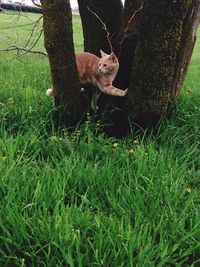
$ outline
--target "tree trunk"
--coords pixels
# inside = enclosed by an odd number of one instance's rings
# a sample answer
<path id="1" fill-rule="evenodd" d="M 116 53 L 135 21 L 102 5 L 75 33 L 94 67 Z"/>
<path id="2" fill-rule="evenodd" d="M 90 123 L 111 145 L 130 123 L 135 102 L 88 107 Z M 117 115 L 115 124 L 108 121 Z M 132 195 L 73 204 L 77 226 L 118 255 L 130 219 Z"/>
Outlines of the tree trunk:
<path id="1" fill-rule="evenodd" d="M 191 56 L 195 41 L 195 36 L 197 28 L 197 24 L 200 0 L 171 1 L 165 0 L 160 1 L 154 0 L 145 0 L 143 14 L 141 20 L 139 30 L 139 34 L 131 77 L 129 86 L 128 105 L 128 110 L 131 120 L 143 126 L 151 125 L 158 122 L 161 117 L 169 114 L 173 107 L 184 78 Z"/>
<path id="2" fill-rule="evenodd" d="M 132 67 L 134 63 L 134 59 L 135 51 L 137 43 L 138 35 L 138 28 L 142 13 L 142 0 L 126 0 L 123 12 L 123 20 L 121 28 L 119 32 L 118 37 L 116 48 L 117 54 L 119 61 L 119 70 L 114 82 L 115 86 L 121 89 L 125 89 L 128 88 L 131 74 Z M 116 107 L 109 117 L 112 122 L 111 135 L 115 134 L 114 135 L 119 138 L 123 137 L 127 135 L 128 127 L 129 127 L 128 122 L 128 114 L 126 106 L 126 102 L 127 98 L 119 98 L 115 97 L 113 100 L 113 105 Z"/>
<path id="3" fill-rule="evenodd" d="M 56 92 L 55 105 L 57 110 L 56 115 L 56 120 L 68 127 L 75 126 L 77 122 L 81 119 L 83 112 L 83 104 L 82 97 L 80 93 L 80 88 L 76 64 L 75 59 L 75 55 L 73 43 L 72 28 L 72 18 L 69 0 L 41 0 L 43 16 L 44 42 L 49 58 L 54 91 Z"/>
<path id="4" fill-rule="evenodd" d="M 106 26 L 109 33 L 110 33 L 112 45 L 114 50 L 116 49 L 118 36 L 122 21 L 122 14 L 123 8 L 121 0 L 100 0 L 78 0 L 79 8 L 80 13 L 82 22 L 84 39 L 84 50 L 100 56 L 100 49 L 109 54 L 111 51 L 107 37 L 106 31 L 102 29 L 102 25 L 100 21 L 88 10 L 88 6 L 94 13 L 96 13 Z M 104 131 L 109 135 L 115 135 L 115 127 L 114 123 L 111 118 L 113 116 L 111 115 L 113 108 L 115 108 L 114 101 L 115 103 L 115 97 L 109 96 L 102 93 L 99 98 L 97 103 L 99 108 L 98 113 L 100 118 L 104 113 L 107 120 L 105 124 L 110 125 Z M 91 85 L 85 87 L 87 94 L 88 98 L 91 99 L 90 93 L 96 89 Z"/>
<path id="5" fill-rule="evenodd" d="M 165 0 L 160 1 L 152 0 L 126 0 L 123 16 L 123 23 L 121 27 L 121 16 L 122 8 L 120 0 L 101 1 L 95 0 L 78 0 L 83 27 L 85 50 L 98 55 L 100 48 L 109 54 L 110 50 L 109 43 L 106 36 L 106 32 L 102 29 L 102 25 L 95 15 L 90 12 L 87 7 L 97 14 L 106 25 L 108 30 L 112 37 L 112 43 L 115 50 L 119 55 L 120 69 L 114 84 L 123 89 L 129 84 L 128 101 L 124 107 L 125 99 L 108 96 L 102 93 L 98 103 L 100 115 L 104 112 L 106 105 L 110 104 L 108 122 L 113 125 L 108 127 L 108 133 L 120 137 L 126 133 L 127 115 L 129 115 L 130 120 L 143 126 L 151 125 L 158 122 L 161 117 L 169 114 L 172 109 L 177 98 L 184 79 L 194 46 L 197 27 L 200 17 L 200 0 L 169 1 Z M 83 113 L 83 104 L 79 88 L 78 76 L 75 61 L 72 33 L 71 13 L 69 0 L 41 0 L 44 19 L 44 26 L 45 46 L 49 55 L 54 89 L 58 92 L 55 101 L 59 116 L 63 120 L 69 125 L 75 125 Z M 112 107 L 122 109 L 122 111 L 112 112 Z M 140 10 L 141 2 L 143 3 L 142 11 Z"/>
<path id="6" fill-rule="evenodd" d="M 187 15 L 184 21 L 183 28 L 183 33 L 182 33 L 180 49 L 176 60 L 176 65 L 172 82 L 171 101 L 177 100 L 178 97 L 186 75 L 189 64 L 192 54 L 196 41 L 196 34 L 198 26 L 200 22 L 200 1 L 194 0 L 193 0 L 191 5 L 187 13 Z"/>
<path id="7" fill-rule="evenodd" d="M 80 16 L 82 21 L 84 41 L 84 51 L 90 52 L 99 56 L 100 54 L 100 49 L 107 53 L 111 53 L 110 48 L 107 38 L 105 30 L 103 30 L 102 25 L 95 15 L 91 13 L 88 9 L 89 8 L 95 13 L 99 16 L 99 17 L 106 25 L 111 37 L 111 42 L 115 48 L 117 35 L 120 27 L 121 27 L 122 5 L 121 0 L 100 0 L 102 1 L 96 0 L 78 0 Z"/>
<path id="8" fill-rule="evenodd" d="M 140 0 L 126 0 L 123 12 L 123 22 L 120 31 L 119 31 L 116 49 L 119 60 L 120 65 L 117 77 L 116 76 L 115 82 L 116 86 L 117 86 L 122 89 L 126 89 L 128 87 L 133 63 L 136 46 L 137 42 L 138 32 L 138 25 L 140 20 L 142 8 L 142 1 Z"/>

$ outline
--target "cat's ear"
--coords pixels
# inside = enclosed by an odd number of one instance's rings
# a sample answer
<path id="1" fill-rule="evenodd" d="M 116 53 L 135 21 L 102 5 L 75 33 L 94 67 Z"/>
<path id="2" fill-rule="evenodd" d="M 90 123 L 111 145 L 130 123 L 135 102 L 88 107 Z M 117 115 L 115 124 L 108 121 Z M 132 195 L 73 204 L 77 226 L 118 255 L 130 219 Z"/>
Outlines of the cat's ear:
<path id="1" fill-rule="evenodd" d="M 116 56 L 114 52 L 112 51 L 110 55 L 110 58 L 114 61 L 112 62 L 117 62 L 118 61 Z"/>
<path id="2" fill-rule="evenodd" d="M 109 55 L 107 54 L 101 50 L 100 51 L 101 57 L 104 57 Z"/>

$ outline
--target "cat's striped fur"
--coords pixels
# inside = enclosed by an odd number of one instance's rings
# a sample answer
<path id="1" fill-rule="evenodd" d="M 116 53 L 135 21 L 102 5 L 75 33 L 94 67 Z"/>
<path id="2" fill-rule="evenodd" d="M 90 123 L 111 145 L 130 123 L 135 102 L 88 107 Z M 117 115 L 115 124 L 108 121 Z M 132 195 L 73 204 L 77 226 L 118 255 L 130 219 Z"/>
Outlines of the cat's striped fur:
<path id="1" fill-rule="evenodd" d="M 125 96 L 127 92 L 128 89 L 124 90 L 119 89 L 113 86 L 112 83 L 118 71 L 119 67 L 119 63 L 117 58 L 113 52 L 109 55 L 101 51 L 101 58 L 98 57 L 93 54 L 86 52 L 81 52 L 76 54 L 76 60 L 79 77 L 81 83 L 84 84 L 88 83 L 92 84 L 97 87 L 104 93 L 109 95 L 118 96 Z M 47 90 L 46 94 L 49 96 L 55 96 L 55 94 L 52 88 L 51 88 Z"/>

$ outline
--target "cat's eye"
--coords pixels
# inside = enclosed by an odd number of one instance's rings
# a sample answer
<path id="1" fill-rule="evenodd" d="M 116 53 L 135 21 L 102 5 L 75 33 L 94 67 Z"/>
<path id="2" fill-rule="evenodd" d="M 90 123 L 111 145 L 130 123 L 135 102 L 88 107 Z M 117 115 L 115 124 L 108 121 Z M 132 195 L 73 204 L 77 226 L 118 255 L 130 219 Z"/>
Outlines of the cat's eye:
<path id="1" fill-rule="evenodd" d="M 103 63 L 103 67 L 106 67 L 108 65 L 104 64 Z"/>

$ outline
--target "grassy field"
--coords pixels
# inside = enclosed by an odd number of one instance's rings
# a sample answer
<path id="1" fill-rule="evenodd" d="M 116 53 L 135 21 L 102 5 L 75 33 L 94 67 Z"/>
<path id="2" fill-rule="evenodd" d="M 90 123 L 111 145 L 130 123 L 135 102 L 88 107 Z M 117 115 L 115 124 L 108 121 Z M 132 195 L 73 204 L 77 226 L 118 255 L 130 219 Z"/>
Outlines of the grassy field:
<path id="1" fill-rule="evenodd" d="M 65 129 L 61 132 L 56 131 L 52 122 L 53 100 L 45 96 L 45 91 L 51 83 L 47 59 L 38 55 L 24 55 L 20 61 L 13 60 L 14 52 L 0 53 L 0 221 L 0 267 L 24 266 L 40 266 L 53 267 L 68 266 L 73 267 L 90 266 L 159 267 L 163 266 L 196 267 L 200 266 L 200 125 L 200 90 L 199 86 L 200 64 L 200 44 L 198 31 L 198 40 L 177 109 L 172 119 L 162 124 L 155 135 L 150 136 L 145 133 L 141 136 L 134 133 L 125 140 L 106 139 L 102 134 L 96 134 L 102 123 L 91 123 L 90 116 L 84 127 L 69 136 Z M 5 48 L 8 43 L 25 43 L 30 33 L 31 25 L 20 27 L 38 19 L 38 14 L 21 17 L 0 14 L 0 49 Z M 82 42 L 80 21 L 78 17 L 74 17 L 74 31 L 76 51 L 82 50 Z M 43 50 L 43 43 L 41 39 L 36 48 Z M 36 32 L 32 40 L 37 36 Z"/>

